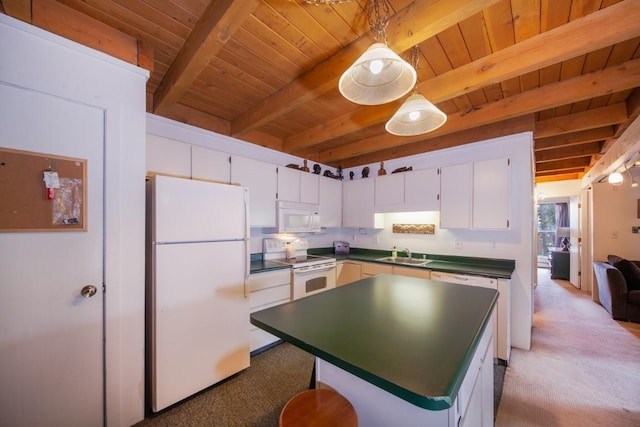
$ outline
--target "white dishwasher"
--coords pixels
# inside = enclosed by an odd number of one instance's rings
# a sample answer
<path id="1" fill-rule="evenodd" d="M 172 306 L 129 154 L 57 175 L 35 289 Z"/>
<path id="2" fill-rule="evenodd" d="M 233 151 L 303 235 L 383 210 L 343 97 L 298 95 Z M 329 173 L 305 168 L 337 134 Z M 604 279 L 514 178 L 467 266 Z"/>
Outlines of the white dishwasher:
<path id="1" fill-rule="evenodd" d="M 494 278 L 442 272 L 432 271 L 431 274 L 431 280 L 435 280 L 445 282 L 473 286 L 488 288 L 498 290 L 498 280 Z M 498 357 L 498 344 L 499 340 L 498 325 L 498 302 L 493 312 L 491 320 L 493 327 L 493 356 L 494 358 Z"/>

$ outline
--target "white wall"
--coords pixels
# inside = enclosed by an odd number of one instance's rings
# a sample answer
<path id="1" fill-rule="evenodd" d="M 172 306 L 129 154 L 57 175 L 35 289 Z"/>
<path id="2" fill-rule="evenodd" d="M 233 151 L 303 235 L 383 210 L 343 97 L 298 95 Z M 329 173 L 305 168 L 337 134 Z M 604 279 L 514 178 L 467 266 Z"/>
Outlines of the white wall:
<path id="1" fill-rule="evenodd" d="M 144 418 L 144 244 L 145 88 L 148 72 L 1 14 L 0 15 L 0 34 L 2 57 L 0 61 L 0 79 L 10 84 L 90 105 L 105 110 L 105 226 L 108 231 L 105 235 L 105 276 L 107 291 L 106 318 L 106 410 L 109 425 L 131 425 Z"/>
<path id="2" fill-rule="evenodd" d="M 640 197 L 640 187 L 631 188 L 629 180 L 625 180 L 620 186 L 614 186 L 606 182 L 592 184 L 592 191 L 593 204 L 592 208 L 593 222 L 593 261 L 606 261 L 607 255 L 614 254 L 632 260 L 640 260 L 640 234 L 632 233 L 632 226 L 640 226 L 640 218 L 638 218 L 638 201 Z"/>

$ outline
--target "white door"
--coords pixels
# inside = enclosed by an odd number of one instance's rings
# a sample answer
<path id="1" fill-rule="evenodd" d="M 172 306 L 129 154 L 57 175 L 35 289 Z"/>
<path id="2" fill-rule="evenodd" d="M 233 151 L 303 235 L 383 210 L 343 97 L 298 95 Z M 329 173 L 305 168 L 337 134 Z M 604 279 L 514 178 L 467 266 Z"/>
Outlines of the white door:
<path id="1" fill-rule="evenodd" d="M 103 424 L 103 279 L 103 151 L 104 123 L 102 110 L 48 95 L 0 83 L 0 145 L 4 147 L 87 160 L 87 190 L 86 211 L 87 231 L 0 233 L 0 393 L 0 426 L 51 425 L 90 426 Z M 82 297 L 81 290 L 90 284 L 98 290 L 92 297 Z"/>
<path id="2" fill-rule="evenodd" d="M 580 235 L 582 234 L 580 228 L 580 196 L 571 196 L 569 205 L 570 227 L 570 283 L 580 290 L 581 286 L 581 280 L 580 268 L 581 250 Z"/>

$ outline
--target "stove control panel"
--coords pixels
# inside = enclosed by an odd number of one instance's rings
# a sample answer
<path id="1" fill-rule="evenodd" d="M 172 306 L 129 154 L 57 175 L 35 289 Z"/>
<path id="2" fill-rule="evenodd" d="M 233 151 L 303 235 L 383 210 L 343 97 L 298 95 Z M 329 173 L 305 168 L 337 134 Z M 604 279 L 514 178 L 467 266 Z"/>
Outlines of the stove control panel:
<path id="1" fill-rule="evenodd" d="M 294 247 L 296 252 L 301 251 L 306 252 L 309 247 L 308 241 L 303 238 L 282 238 L 278 239 L 270 238 L 264 238 L 263 241 L 263 253 L 285 253 L 290 245 Z"/>

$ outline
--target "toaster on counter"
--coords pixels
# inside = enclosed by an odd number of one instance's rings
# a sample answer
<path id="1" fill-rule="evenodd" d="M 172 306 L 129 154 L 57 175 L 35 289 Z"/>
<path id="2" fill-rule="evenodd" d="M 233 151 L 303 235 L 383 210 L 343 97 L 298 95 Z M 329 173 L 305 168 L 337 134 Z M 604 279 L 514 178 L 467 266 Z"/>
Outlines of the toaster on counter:
<path id="1" fill-rule="evenodd" d="M 350 246 L 349 242 L 341 241 L 334 241 L 334 251 L 335 255 L 348 255 Z"/>

